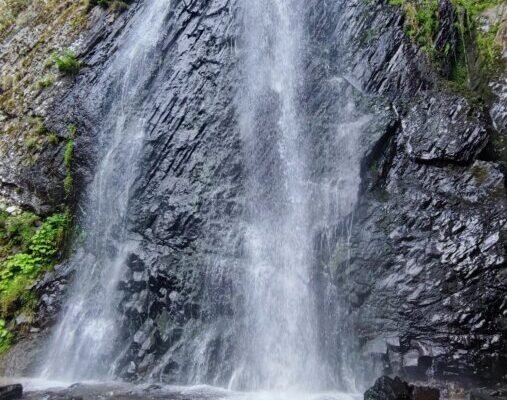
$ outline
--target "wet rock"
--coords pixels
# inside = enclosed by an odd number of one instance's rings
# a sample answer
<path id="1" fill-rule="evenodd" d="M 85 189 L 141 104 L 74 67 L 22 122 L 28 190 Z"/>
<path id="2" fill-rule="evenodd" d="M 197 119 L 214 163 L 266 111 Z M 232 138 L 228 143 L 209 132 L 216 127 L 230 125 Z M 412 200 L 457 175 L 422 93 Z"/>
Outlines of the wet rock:
<path id="1" fill-rule="evenodd" d="M 435 388 L 410 385 L 397 377 L 393 379 L 387 376 L 384 376 L 376 380 L 373 386 L 365 392 L 364 397 L 365 400 L 440 400 L 440 391 Z"/>
<path id="2" fill-rule="evenodd" d="M 479 389 L 473 389 L 469 391 L 468 398 L 470 400 L 503 400 L 507 399 L 507 393 L 504 391 L 500 391 L 492 389 L 481 388 Z"/>
<path id="3" fill-rule="evenodd" d="M 450 79 L 457 55 L 459 43 L 459 32 L 457 22 L 457 15 L 456 10 L 453 4 L 450 0 L 439 0 L 438 21 L 439 21 L 438 30 L 434 42 L 436 56 L 443 76 Z"/>
<path id="4" fill-rule="evenodd" d="M 0 387 L 0 400 L 14 400 L 21 399 L 23 395 L 23 388 L 21 384 L 11 384 L 13 385 L 1 386 Z"/>
<path id="5" fill-rule="evenodd" d="M 480 113 L 472 108 L 464 98 L 443 93 L 431 92 L 416 99 L 414 105 L 410 105 L 408 115 L 402 119 L 403 129 L 401 139 L 410 157 L 420 161 L 430 162 L 431 161 L 468 162 L 477 157 L 486 144 L 488 137 L 484 122 L 480 120 Z"/>
<path id="6" fill-rule="evenodd" d="M 415 400 L 439 400 L 440 398 L 440 392 L 437 388 L 425 387 L 417 386 L 413 386 L 412 391 L 412 399 Z"/>
<path id="7" fill-rule="evenodd" d="M 303 56 L 305 86 L 301 94 L 307 112 L 309 147 L 315 161 L 309 179 L 336 179 L 336 170 L 323 171 L 318 164 L 337 132 L 336 115 L 344 119 L 346 133 L 360 121 L 363 135 L 353 154 L 359 158 L 357 172 L 362 181 L 357 207 L 349 205 L 351 218 L 333 214 L 325 223 L 334 227 L 316 234 L 314 284 L 319 297 L 319 327 L 337 336 L 324 338 L 335 347 L 326 352 L 328 365 L 341 365 L 336 346 L 344 336 L 367 344 L 358 353 L 371 355 L 387 369 L 427 380 L 430 369 L 438 379 L 501 379 L 506 356 L 506 215 L 505 174 L 497 158 L 483 159 L 483 148 L 488 138 L 486 119 L 463 98 L 442 88 L 426 55 L 405 36 L 403 13 L 385 1 L 335 1 L 307 0 L 309 53 Z M 164 78 L 150 84 L 158 90 L 142 94 L 146 104 L 156 105 L 148 110 L 139 110 L 147 122 L 146 146 L 128 214 L 130 231 L 136 238 L 139 251 L 127 258 L 129 273 L 121 284 L 121 348 L 125 350 L 117 366 L 118 375 L 138 380 L 153 372 L 162 381 L 183 383 L 190 376 L 202 376 L 202 380 L 228 384 L 232 371 L 228 370 L 237 335 L 231 330 L 231 319 L 241 317 L 241 290 L 230 283 L 242 256 L 244 185 L 243 163 L 235 99 L 238 84 L 235 1 L 179 1 L 167 22 L 167 34 L 156 55 Z M 91 178 L 97 155 L 96 130 L 103 112 L 100 106 L 110 93 L 95 85 L 107 59 L 111 59 L 127 20 L 137 7 L 134 3 L 129 11 L 107 25 L 99 16 L 79 45 L 86 66 L 69 91 L 47 110 L 50 128 L 64 133 L 70 122 L 79 126 L 75 158 L 75 181 L 78 192 Z M 36 324 L 43 329 L 54 322 L 73 272 L 61 268 L 47 275 L 36 287 L 41 296 Z M 441 0 L 437 48 L 455 43 L 454 19 L 451 1 Z M 41 201 L 40 187 L 53 188 L 31 169 L 30 180 L 20 202 L 42 210 L 55 199 Z M 208 349 L 214 362 L 196 372 L 188 366 L 198 345 Z M 61 181 L 60 149 L 55 149 L 42 159 L 33 169 L 50 168 Z M 504 96 L 492 113 L 495 130 L 505 133 L 505 84 L 496 89 Z M 377 390 L 404 397 L 410 392 L 402 381 L 383 378 Z M 3 181 L 19 180 L 6 160 L 0 172 Z M 268 108 L 276 106 L 276 93 L 266 94 Z M 259 149 L 259 160 L 269 157 L 269 150 Z M 336 314 L 342 312 L 345 324 L 336 325 Z M 6 182 L 4 189 L 14 196 L 18 192 Z M 347 137 L 341 137 L 336 146 L 344 146 Z M 356 190 L 349 200 L 357 200 Z"/>
<path id="8" fill-rule="evenodd" d="M 330 45 L 333 50 L 326 62 L 338 71 L 343 64 L 349 80 L 375 100 L 378 96 L 391 102 L 396 118 L 384 127 L 384 134 L 365 151 L 361 173 L 362 185 L 351 234 L 341 235 L 339 231 L 346 231 L 347 221 L 337 220 L 335 230 L 323 231 L 317 242 L 322 276 L 335 276 L 334 288 L 318 288 L 318 293 L 344 293 L 326 299 L 326 314 L 345 308 L 348 312 L 349 331 L 360 337 L 359 352 L 371 355 L 371 360 L 378 360 L 380 350 L 387 348 L 382 357 L 386 371 L 426 380 L 431 371 L 433 377 L 452 380 L 493 381 L 502 379 L 503 373 L 495 365 L 506 365 L 506 340 L 497 341 L 495 337 L 505 338 L 505 325 L 501 318 L 507 307 L 503 295 L 507 282 L 505 268 L 507 250 L 505 241 L 501 240 L 506 234 L 507 197 L 505 187 L 505 173 L 499 156 L 484 157 L 486 143 L 490 140 L 488 117 L 462 97 L 443 88 L 425 56 L 403 35 L 403 19 L 384 0 L 373 3 L 347 2 L 326 7 L 314 5 L 322 40 L 315 47 Z M 439 45 L 455 39 L 452 2 L 440 1 Z M 505 102 L 499 99 L 492 114 L 497 133 L 505 131 Z M 385 346 L 374 338 L 399 338 L 399 347 Z M 497 84 L 496 90 L 505 100 L 503 85 Z M 334 47 L 324 39 L 326 34 L 334 41 Z M 350 248 L 344 251 L 344 243 L 351 243 Z M 328 14 L 340 16 L 331 21 Z"/>
<path id="9" fill-rule="evenodd" d="M 373 386 L 365 392 L 364 396 L 364 400 L 412 400 L 412 392 L 410 386 L 397 377 L 393 379 L 387 376 L 383 376 L 377 380 Z"/>

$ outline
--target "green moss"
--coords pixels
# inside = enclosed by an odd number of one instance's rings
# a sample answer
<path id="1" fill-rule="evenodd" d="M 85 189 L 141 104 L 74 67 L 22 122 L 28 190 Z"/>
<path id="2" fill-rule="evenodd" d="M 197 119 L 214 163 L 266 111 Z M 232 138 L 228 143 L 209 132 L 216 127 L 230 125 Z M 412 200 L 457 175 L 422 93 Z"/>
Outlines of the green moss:
<path id="1" fill-rule="evenodd" d="M 12 343 L 13 336 L 11 332 L 9 332 L 6 326 L 6 321 L 2 319 L 0 319 L 0 354 L 1 354 L 7 351 L 10 347 Z"/>
<path id="2" fill-rule="evenodd" d="M 67 196 L 71 195 L 73 187 L 72 165 L 74 154 L 74 138 L 77 132 L 77 127 L 74 125 L 69 125 L 68 129 L 70 137 L 67 141 L 65 148 L 64 155 L 65 176 L 64 183 L 64 189 Z"/>
<path id="3" fill-rule="evenodd" d="M 38 117 L 33 117 L 29 118 L 27 123 L 24 123 L 25 127 L 28 125 L 28 131 L 24 138 L 24 143 L 27 149 L 39 151 L 45 142 L 44 136 L 50 134 L 42 119 Z"/>
<path id="4" fill-rule="evenodd" d="M 74 124 L 70 124 L 67 128 L 70 138 L 74 139 L 77 133 L 77 126 Z"/>
<path id="5" fill-rule="evenodd" d="M 37 81 L 37 86 L 39 89 L 44 89 L 50 87 L 54 84 L 54 77 L 51 75 L 47 75 Z"/>
<path id="6" fill-rule="evenodd" d="M 61 52 L 53 54 L 52 59 L 53 63 L 60 72 L 67 75 L 74 75 L 78 73 L 81 67 L 81 65 L 76 56 L 73 50 L 67 49 Z"/>
<path id="7" fill-rule="evenodd" d="M 74 184 L 72 175 L 68 174 L 67 174 L 64 179 L 64 190 L 67 196 L 70 196 L 73 190 L 73 186 Z"/>
<path id="8" fill-rule="evenodd" d="M 59 142 L 60 141 L 58 136 L 53 132 L 52 132 L 47 136 L 47 140 L 49 144 L 53 145 L 57 145 Z"/>
<path id="9" fill-rule="evenodd" d="M 74 140 L 70 138 L 67 142 L 65 149 L 64 156 L 64 164 L 68 172 L 71 169 L 74 152 Z"/>
<path id="10" fill-rule="evenodd" d="M 24 143 L 27 149 L 29 150 L 33 150 L 37 149 L 39 143 L 39 139 L 36 137 L 32 136 L 28 136 L 26 137 L 25 138 Z"/>

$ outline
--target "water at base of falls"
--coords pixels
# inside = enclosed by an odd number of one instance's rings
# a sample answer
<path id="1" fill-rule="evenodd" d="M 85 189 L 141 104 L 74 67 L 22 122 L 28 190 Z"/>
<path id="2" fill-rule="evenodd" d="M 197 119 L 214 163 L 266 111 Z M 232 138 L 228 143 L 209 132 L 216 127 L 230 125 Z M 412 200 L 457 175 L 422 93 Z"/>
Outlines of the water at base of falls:
<path id="1" fill-rule="evenodd" d="M 153 384 L 142 384 L 136 385 L 114 381 L 108 382 L 102 382 L 88 381 L 77 383 L 38 379 L 20 378 L 0 378 L 0 385 L 19 383 L 23 385 L 25 399 L 80 398 L 85 398 L 89 400 L 120 399 L 125 400 L 137 400 L 141 398 L 148 398 L 154 400 L 238 400 L 361 400 L 363 396 L 359 394 L 336 392 L 313 393 L 295 392 L 238 392 L 205 385 L 185 386 L 180 386 Z"/>

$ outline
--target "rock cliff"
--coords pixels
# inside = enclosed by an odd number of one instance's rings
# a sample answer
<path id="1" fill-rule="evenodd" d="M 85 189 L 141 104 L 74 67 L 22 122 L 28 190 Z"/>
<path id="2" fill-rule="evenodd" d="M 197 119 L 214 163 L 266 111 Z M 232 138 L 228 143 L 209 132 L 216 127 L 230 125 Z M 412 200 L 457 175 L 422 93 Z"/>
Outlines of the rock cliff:
<path id="1" fill-rule="evenodd" d="M 353 210 L 341 216 L 338 212 L 315 237 L 314 289 L 322 295 L 320 325 L 328 334 L 320 339 L 329 364 L 352 363 L 356 373 L 370 379 L 381 372 L 394 372 L 412 379 L 472 380 L 494 382 L 504 379 L 507 368 L 506 234 L 507 204 L 505 170 L 506 101 L 504 80 L 493 85 L 494 99 L 482 104 L 446 83 L 452 60 L 443 60 L 438 69 L 406 33 L 403 11 L 384 0 L 307 1 L 306 28 L 309 40 L 305 61 L 303 101 L 314 162 L 311 180 L 332 179 L 336 169 L 321 170 L 318 159 L 325 156 L 326 140 L 335 133 L 337 114 L 348 123 L 362 121 L 363 130 L 352 160 L 335 164 L 337 168 L 353 168 L 361 182 Z M 176 2 L 154 64 L 159 69 L 140 115 L 148 120 L 150 128 L 130 209 L 129 226 L 143 249 L 128 259 L 129 272 L 121 284 L 123 325 L 117 375 L 134 380 L 151 376 L 168 382 L 226 384 L 232 374 L 227 364 L 236 344 L 230 321 L 241 313 L 241 289 L 232 284 L 242 252 L 242 215 L 245 193 L 244 168 L 235 103 L 240 33 L 238 4 L 233 0 L 194 0 Z M 129 20 L 139 5 L 134 3 L 119 17 L 96 9 L 80 38 L 58 33 L 51 38 L 61 48 L 73 45 L 83 67 L 78 75 L 64 78 L 46 99 L 43 90 L 14 114 L 3 106 L 0 116 L 4 130 L 27 113 L 42 117 L 47 132 L 56 132 L 58 144 L 46 146 L 32 164 L 23 166 L 26 150 L 4 151 L 0 157 L 0 191 L 7 200 L 45 214 L 65 200 L 63 152 L 71 123 L 77 126 L 73 167 L 75 197 L 66 200 L 76 205 L 96 165 L 97 129 L 107 106 L 108 89 L 98 85 L 98 78 L 116 49 Z M 63 263 L 39 282 L 38 328 L 50 328 L 58 313 L 72 271 Z M 438 47 L 457 48 L 453 4 L 440 0 Z M 29 39 L 31 35 L 14 32 L 2 41 L 0 56 L 6 68 L 15 64 L 14 42 Z M 13 349 L 6 364 L 12 374 L 30 370 L 30 361 L 16 368 L 15 361 L 29 356 L 26 344 Z M 197 346 L 205 347 L 204 366 L 187 363 Z M 4 136 L 4 148 L 17 149 L 15 136 Z M 259 160 L 269 158 L 269 149 L 259 149 Z M 340 310 L 339 327 L 333 317 Z M 266 107 L 277 105 L 268 97 Z M 344 334 L 358 339 L 344 341 Z M 345 345 L 349 354 L 338 350 Z"/>

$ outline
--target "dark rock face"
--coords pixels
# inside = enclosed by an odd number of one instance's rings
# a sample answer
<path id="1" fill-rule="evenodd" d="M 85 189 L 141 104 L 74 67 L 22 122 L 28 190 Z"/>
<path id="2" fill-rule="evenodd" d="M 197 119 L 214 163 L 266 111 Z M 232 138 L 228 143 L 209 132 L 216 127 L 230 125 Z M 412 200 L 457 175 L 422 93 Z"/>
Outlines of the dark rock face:
<path id="1" fill-rule="evenodd" d="M 14 385 L 0 386 L 0 399 L 3 400 L 14 400 L 21 399 L 23 395 L 23 388 L 21 384 L 12 384 Z"/>
<path id="2" fill-rule="evenodd" d="M 126 331 L 130 333 L 129 343 L 118 364 L 118 373 L 133 379 L 152 374 L 165 381 L 222 383 L 232 374 L 226 361 L 232 345 L 232 324 L 227 322 L 232 315 L 235 296 L 231 283 L 240 251 L 237 220 L 242 210 L 242 154 L 234 107 L 235 59 L 231 45 L 233 29 L 233 10 L 229 1 L 194 1 L 188 7 L 183 3 L 175 8 L 171 31 L 166 40 L 168 76 L 159 90 L 159 106 L 149 114 L 152 126 L 144 153 L 142 176 L 135 188 L 131 209 L 133 229 L 141 235 L 141 252 L 131 257 L 128 264 L 130 270 L 125 278 L 125 295 L 121 305 Z M 192 361 L 199 346 L 206 348 L 206 366 L 197 367 Z"/>
<path id="3" fill-rule="evenodd" d="M 386 126 L 384 137 L 368 149 L 363 159 L 361 192 L 351 236 L 351 252 L 345 257 L 337 257 L 340 246 L 349 238 L 342 236 L 339 223 L 335 232 L 325 232 L 319 242 L 336 241 L 336 248 L 319 246 L 324 267 L 322 272 L 340 270 L 334 283 L 343 293 L 340 302 L 360 339 L 362 352 L 378 356 L 387 370 L 422 379 L 430 372 L 443 379 L 499 380 L 505 373 L 506 259 L 506 200 L 504 171 L 499 163 L 477 159 L 488 139 L 486 118 L 464 99 L 447 92 L 434 75 L 421 73 L 428 63 L 403 36 L 397 12 L 382 2 L 367 6 L 358 1 L 341 5 L 340 17 L 327 22 L 336 54 L 345 55 L 335 61 L 349 72 L 348 78 L 364 91 L 388 100 L 396 112 L 396 119 Z M 357 41 L 366 26 L 373 34 L 364 44 Z M 330 10 L 321 7 L 324 22 Z M 347 45 L 351 43 L 358 44 L 351 52 Z"/>
<path id="4" fill-rule="evenodd" d="M 429 92 L 421 96 L 416 97 L 412 104 L 407 105 L 408 112 L 402 119 L 402 136 L 400 140 L 400 145 L 404 146 L 409 157 L 415 161 L 426 162 L 434 162 L 441 161 L 451 163 L 465 163 L 473 161 L 484 147 L 488 138 L 484 122 L 480 119 L 481 113 L 474 111 L 464 98 L 439 92 Z"/>
<path id="5" fill-rule="evenodd" d="M 318 162 L 335 127 L 331 124 L 338 113 L 349 122 L 366 115 L 365 129 L 357 150 L 361 179 L 360 196 L 354 211 L 345 219 L 335 216 L 333 229 L 320 231 L 316 238 L 314 286 L 322 298 L 320 321 L 322 332 L 322 352 L 331 365 L 352 361 L 339 353 L 342 345 L 368 357 L 362 363 L 369 365 L 373 355 L 384 370 L 423 380 L 433 373 L 436 378 L 500 380 L 505 372 L 507 316 L 506 231 L 507 208 L 504 171 L 496 161 L 479 159 L 490 135 L 487 119 L 465 99 L 442 88 L 424 55 L 403 35 L 403 15 L 384 1 L 308 1 L 307 7 L 309 50 L 306 61 L 304 98 L 315 163 L 311 178 L 317 180 L 337 172 L 319 169 Z M 239 221 L 244 202 L 243 159 L 233 98 L 238 78 L 234 42 L 238 35 L 236 3 L 228 0 L 194 0 L 177 4 L 167 23 L 167 35 L 159 50 L 159 79 L 151 84 L 157 91 L 145 94 L 149 108 L 140 111 L 150 126 L 137 183 L 133 189 L 129 227 L 141 251 L 128 257 L 128 271 L 121 284 L 123 326 L 116 374 L 134 380 L 148 377 L 176 383 L 201 382 L 224 385 L 232 374 L 230 361 L 235 344 L 231 320 L 241 312 L 241 295 L 233 284 L 241 254 L 242 225 Z M 87 66 L 73 88 L 51 111 L 50 126 L 63 131 L 70 122 L 80 125 L 76 143 L 76 181 L 79 189 L 89 181 L 94 166 L 101 112 L 98 99 L 109 94 L 93 87 L 105 61 L 115 52 L 115 44 L 138 5 L 132 5 L 130 11 L 109 25 L 98 23 L 81 46 Z M 41 282 L 40 326 L 45 328 L 53 321 L 71 272 L 63 270 Z M 382 379 L 378 391 L 402 398 L 433 399 L 434 393 L 414 390 L 398 380 Z M 439 37 L 442 42 L 455 40 L 452 23 L 443 24 Z M 189 365 L 199 345 L 204 349 L 202 366 Z M 441 18 L 454 18 L 449 2 L 442 1 Z M 344 106 L 350 101 L 356 111 L 350 115 Z M 358 338 L 357 342 L 342 342 L 344 336 Z M 340 312 L 340 327 L 336 327 L 336 314 Z M 505 119 L 497 112 L 496 125 Z"/>
<path id="6" fill-rule="evenodd" d="M 387 376 L 384 376 L 376 380 L 373 386 L 364 393 L 364 400 L 439 400 L 440 396 L 439 390 L 434 388 L 417 386 L 413 386 L 403 381 L 398 376 L 393 379 Z"/>
<path id="7" fill-rule="evenodd" d="M 411 400 L 411 389 L 408 384 L 397 377 L 393 379 L 386 376 L 385 376 L 378 379 L 373 386 L 365 392 L 364 397 L 365 400 Z"/>

